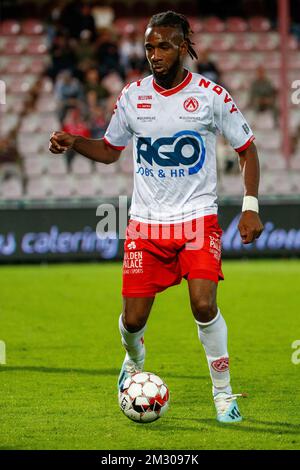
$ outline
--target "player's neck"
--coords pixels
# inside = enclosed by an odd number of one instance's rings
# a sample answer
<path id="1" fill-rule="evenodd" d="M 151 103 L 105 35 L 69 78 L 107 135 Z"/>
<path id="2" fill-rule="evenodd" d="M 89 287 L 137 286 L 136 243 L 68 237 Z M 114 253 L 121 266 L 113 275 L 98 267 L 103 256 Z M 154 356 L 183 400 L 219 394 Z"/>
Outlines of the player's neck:
<path id="1" fill-rule="evenodd" d="M 188 73 L 188 70 L 180 68 L 177 72 L 175 76 L 171 77 L 161 78 L 158 79 L 154 77 L 156 83 L 161 87 L 167 90 L 170 89 L 174 88 L 184 81 Z"/>

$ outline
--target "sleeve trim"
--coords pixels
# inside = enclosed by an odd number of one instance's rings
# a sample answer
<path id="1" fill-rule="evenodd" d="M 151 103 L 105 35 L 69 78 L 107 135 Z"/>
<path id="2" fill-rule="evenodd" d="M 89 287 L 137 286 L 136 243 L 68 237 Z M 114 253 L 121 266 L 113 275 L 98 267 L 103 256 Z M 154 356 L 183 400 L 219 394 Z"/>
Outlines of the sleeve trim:
<path id="1" fill-rule="evenodd" d="M 112 148 L 116 150 L 121 151 L 125 149 L 125 146 L 116 146 L 112 144 L 108 141 L 106 137 L 103 138 L 103 139 L 106 144 Z"/>
<path id="2" fill-rule="evenodd" d="M 248 141 L 242 146 L 238 148 L 235 149 L 235 151 L 239 153 L 247 149 L 254 140 L 255 138 L 253 134 Z"/>

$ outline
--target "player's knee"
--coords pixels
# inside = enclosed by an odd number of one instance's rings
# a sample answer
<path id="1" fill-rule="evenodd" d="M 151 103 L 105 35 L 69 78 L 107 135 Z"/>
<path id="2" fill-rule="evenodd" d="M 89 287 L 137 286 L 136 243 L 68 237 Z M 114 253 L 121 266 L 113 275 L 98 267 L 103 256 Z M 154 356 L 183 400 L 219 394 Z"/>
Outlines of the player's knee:
<path id="1" fill-rule="evenodd" d="M 126 312 L 125 311 L 125 316 L 123 313 L 123 322 L 124 326 L 127 331 L 132 333 L 136 332 L 140 330 L 144 327 L 146 322 L 143 318 L 143 317 L 135 315 L 131 315 Z"/>
<path id="2" fill-rule="evenodd" d="M 192 308 L 194 316 L 196 320 L 202 323 L 206 323 L 209 322 L 214 319 L 217 313 L 217 307 L 216 303 L 213 299 L 205 298 L 200 298 L 192 302 Z"/>

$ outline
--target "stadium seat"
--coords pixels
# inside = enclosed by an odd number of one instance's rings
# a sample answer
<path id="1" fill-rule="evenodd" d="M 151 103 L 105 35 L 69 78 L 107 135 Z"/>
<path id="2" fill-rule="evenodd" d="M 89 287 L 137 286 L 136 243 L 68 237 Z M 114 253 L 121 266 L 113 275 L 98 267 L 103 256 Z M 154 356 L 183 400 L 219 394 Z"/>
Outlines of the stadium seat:
<path id="1" fill-rule="evenodd" d="M 0 34 L 1 36 L 6 35 L 15 35 L 19 34 L 21 29 L 20 24 L 18 21 L 14 20 L 4 20 L 0 25 Z"/>
<path id="2" fill-rule="evenodd" d="M 266 130 L 270 130 L 274 129 L 275 123 L 274 125 L 274 120 L 273 115 L 271 112 L 267 111 L 264 112 L 256 113 L 255 118 L 253 124 L 253 129 Z"/>
<path id="3" fill-rule="evenodd" d="M 48 177 L 44 176 L 36 176 L 38 177 L 33 177 L 28 179 L 26 189 L 25 196 L 31 199 L 44 199 L 48 197 L 49 195 L 50 189 L 50 185 Z"/>
<path id="4" fill-rule="evenodd" d="M 299 104 L 296 104 L 294 108 L 290 109 L 290 125 L 292 129 L 296 130 L 300 125 L 300 111 Z"/>
<path id="5" fill-rule="evenodd" d="M 213 35 L 213 37 L 209 44 L 209 46 L 210 50 L 215 51 L 227 51 L 231 48 L 233 44 L 233 40 L 231 34 L 230 36 L 225 34 L 220 33 L 219 35 Z"/>
<path id="6" fill-rule="evenodd" d="M 6 113 L 5 115 L 5 119 L 0 119 L 0 135 L 6 135 L 12 130 L 15 128 L 18 122 L 19 117 L 18 114 L 12 113 Z"/>
<path id="7" fill-rule="evenodd" d="M 49 151 L 49 153 L 44 155 L 44 159 L 46 163 L 46 169 L 48 174 L 54 176 L 58 176 L 67 175 L 68 171 L 67 168 L 67 164 L 65 158 L 61 156 L 57 157 L 53 156 Z"/>
<path id="8" fill-rule="evenodd" d="M 4 44 L 5 50 L 5 54 L 8 55 L 19 55 L 23 53 L 26 47 L 26 43 L 22 38 L 16 37 L 12 37 L 6 41 L 5 46 Z"/>
<path id="9" fill-rule="evenodd" d="M 281 65 L 281 60 L 280 53 L 278 52 L 268 52 L 264 54 L 262 63 L 267 70 L 274 69 L 279 69 Z"/>
<path id="10" fill-rule="evenodd" d="M 199 33 L 203 31 L 203 21 L 197 18 L 199 17 L 196 16 L 194 17 L 188 17 L 189 22 L 192 30 L 194 34 L 195 34 Z"/>
<path id="11" fill-rule="evenodd" d="M 28 63 L 27 58 L 22 56 L 17 58 L 13 58 L 8 61 L 6 65 L 6 73 L 13 74 L 24 74 L 28 69 L 29 64 Z"/>
<path id="12" fill-rule="evenodd" d="M 53 84 L 52 80 L 48 77 L 44 77 L 41 83 L 40 90 L 40 94 L 51 94 L 51 99 L 54 99 L 53 94 L 52 96 L 53 90 Z M 49 95 L 48 98 L 49 100 Z"/>
<path id="13" fill-rule="evenodd" d="M 44 108 L 42 113 L 39 109 L 37 109 L 39 116 L 39 127 L 46 132 L 49 132 L 49 134 L 52 132 L 61 128 L 61 125 L 56 115 L 52 112 L 47 111 Z"/>
<path id="14" fill-rule="evenodd" d="M 76 155 L 72 161 L 71 166 L 71 170 L 74 175 L 88 175 L 92 173 L 93 167 L 93 163 L 89 160 L 79 155 Z"/>
<path id="15" fill-rule="evenodd" d="M 279 34 L 274 32 L 270 32 L 268 33 L 260 33 L 256 35 L 255 48 L 259 51 L 271 51 L 275 50 L 279 47 L 280 39 Z"/>
<path id="16" fill-rule="evenodd" d="M 45 170 L 47 162 L 45 158 L 40 157 L 36 155 L 37 156 L 31 156 L 23 160 L 23 165 L 25 176 L 29 177 L 36 176 L 40 176 Z"/>
<path id="17" fill-rule="evenodd" d="M 33 133 L 37 132 L 40 128 L 40 119 L 39 114 L 35 113 L 30 113 L 24 117 L 21 123 L 20 130 L 21 132 L 26 133 Z"/>
<path id="18" fill-rule="evenodd" d="M 23 185 L 22 181 L 18 178 L 12 177 L 2 182 L 1 186 L 0 193 L 2 199 L 18 199 L 22 197 L 23 193 Z"/>
<path id="19" fill-rule="evenodd" d="M 120 175 L 114 175 L 112 176 L 107 176 L 105 179 L 101 180 L 101 182 L 99 190 L 101 195 L 105 197 L 116 197 L 122 194 L 125 188 L 126 184 L 126 177 L 125 179 Z"/>
<path id="20" fill-rule="evenodd" d="M 225 54 L 219 54 L 217 62 L 218 64 L 219 69 L 223 72 L 229 72 L 234 71 L 238 64 L 238 60 L 236 55 L 224 53 Z"/>
<path id="21" fill-rule="evenodd" d="M 0 70 L 1 74 L 3 74 L 7 72 L 7 68 L 10 61 L 10 60 L 9 56 L 6 56 L 2 55 L 0 62 Z"/>
<path id="22" fill-rule="evenodd" d="M 227 19 L 226 24 L 226 30 L 229 32 L 237 33 L 241 33 L 247 31 L 248 29 L 248 25 L 246 21 L 242 18 L 238 17 L 231 17 Z"/>
<path id="23" fill-rule="evenodd" d="M 47 51 L 47 44 L 46 37 L 40 36 L 42 37 L 33 37 L 28 43 L 26 49 L 26 53 L 29 54 L 35 55 L 40 54 L 45 54 Z"/>
<path id="24" fill-rule="evenodd" d="M 38 56 L 40 57 L 35 57 L 31 59 L 31 63 L 30 67 L 31 73 L 38 74 L 40 74 L 45 71 L 46 67 L 46 63 L 42 56 Z"/>
<path id="25" fill-rule="evenodd" d="M 253 17 L 248 20 L 249 28 L 249 29 L 254 32 L 265 32 L 270 31 L 271 27 L 271 24 L 269 19 L 264 17 Z"/>
<path id="26" fill-rule="evenodd" d="M 237 72 L 233 74 L 231 72 L 227 72 L 222 75 L 223 81 L 225 85 L 226 88 L 230 91 L 234 91 L 242 89 L 247 89 L 248 87 L 250 77 L 248 76 L 243 72 Z"/>
<path id="27" fill-rule="evenodd" d="M 106 177 L 106 175 L 112 175 L 116 173 L 117 171 L 117 165 L 115 164 L 116 163 L 107 165 L 99 163 L 96 163 L 96 173 L 100 175 L 103 175 L 103 177 Z"/>
<path id="28" fill-rule="evenodd" d="M 265 154 L 269 157 L 265 159 L 265 169 L 270 171 L 277 170 L 284 170 L 286 167 L 286 163 L 284 158 L 280 152 L 275 152 L 273 151 Z M 264 144 L 264 149 L 261 153 L 266 152 L 266 147 Z"/>
<path id="29" fill-rule="evenodd" d="M 288 46 L 289 50 L 297 51 L 299 48 L 298 41 L 296 37 L 292 35 L 290 35 L 288 41 Z M 299 52 L 298 53 L 299 55 Z"/>
<path id="30" fill-rule="evenodd" d="M 203 21 L 203 29 L 205 32 L 212 33 L 219 33 L 224 31 L 225 29 L 225 25 L 223 21 L 220 18 L 216 17 L 211 17 Z"/>
<path id="31" fill-rule="evenodd" d="M 289 68 L 293 69 L 297 69 L 299 73 L 300 71 L 300 53 L 298 52 L 291 52 L 288 58 Z"/>
<path id="32" fill-rule="evenodd" d="M 94 177 L 90 175 L 88 176 L 81 176 L 77 175 L 74 179 L 74 195 L 80 197 L 96 197 L 99 191 L 99 185 L 95 183 Z"/>
<path id="33" fill-rule="evenodd" d="M 245 71 L 252 70 L 256 70 L 259 64 L 260 58 L 257 54 L 257 53 L 250 52 L 248 53 L 243 55 L 239 61 L 239 69 Z"/>
<path id="34" fill-rule="evenodd" d="M 22 22 L 21 27 L 22 33 L 26 35 L 37 35 L 42 34 L 44 30 L 44 26 L 43 25 L 39 20 L 33 19 L 29 19 Z"/>
<path id="35" fill-rule="evenodd" d="M 16 76 L 10 83 L 9 87 L 9 91 L 13 93 L 27 93 L 34 84 L 36 80 L 36 76 L 34 75 L 23 75 L 21 76 Z"/>
<path id="36" fill-rule="evenodd" d="M 41 151 L 44 151 L 48 149 L 49 133 L 46 134 L 46 137 L 43 133 L 35 134 L 27 133 L 23 133 L 19 132 L 17 138 L 17 147 L 20 154 L 25 158 L 29 155 L 36 154 Z"/>
<path id="37" fill-rule="evenodd" d="M 55 97 L 51 95 L 48 93 L 40 93 L 39 97 L 37 101 L 36 106 L 37 111 L 41 112 L 42 113 L 52 113 L 56 111 L 57 107 L 57 103 Z"/>
<path id="38" fill-rule="evenodd" d="M 296 170 L 300 172 L 300 148 L 299 150 L 299 154 L 294 156 L 290 159 L 290 167 L 292 170 Z M 295 179 L 299 178 L 299 193 L 300 191 L 300 174 L 297 173 L 295 177 Z"/>
<path id="39" fill-rule="evenodd" d="M 74 183 L 73 178 L 69 175 L 63 175 L 61 176 L 52 176 L 49 180 L 49 192 L 51 197 L 56 198 L 70 198 L 74 193 Z"/>
<path id="40" fill-rule="evenodd" d="M 220 191 L 221 189 L 221 194 L 231 195 L 233 196 L 235 195 L 242 196 L 243 192 L 243 188 L 242 179 L 240 175 L 238 174 L 233 175 L 229 175 L 225 174 L 224 176 L 223 174 L 220 180 L 221 186 Z"/>
<path id="41" fill-rule="evenodd" d="M 255 46 L 255 37 L 252 35 L 248 33 L 244 34 L 238 34 L 235 36 L 235 40 L 233 46 L 233 50 L 238 51 L 245 52 L 253 50 Z"/>

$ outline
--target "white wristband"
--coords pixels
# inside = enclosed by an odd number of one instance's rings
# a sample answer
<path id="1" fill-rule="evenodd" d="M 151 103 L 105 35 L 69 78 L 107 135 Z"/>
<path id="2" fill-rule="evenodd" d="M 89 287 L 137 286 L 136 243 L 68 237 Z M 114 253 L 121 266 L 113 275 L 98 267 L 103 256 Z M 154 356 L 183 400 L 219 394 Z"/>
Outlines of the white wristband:
<path id="1" fill-rule="evenodd" d="M 249 210 L 254 211 L 258 213 L 259 211 L 258 199 L 256 197 L 252 196 L 244 196 L 243 200 L 242 211 L 243 212 Z"/>

